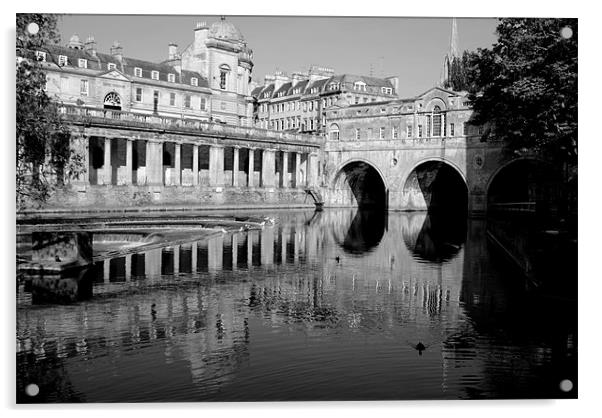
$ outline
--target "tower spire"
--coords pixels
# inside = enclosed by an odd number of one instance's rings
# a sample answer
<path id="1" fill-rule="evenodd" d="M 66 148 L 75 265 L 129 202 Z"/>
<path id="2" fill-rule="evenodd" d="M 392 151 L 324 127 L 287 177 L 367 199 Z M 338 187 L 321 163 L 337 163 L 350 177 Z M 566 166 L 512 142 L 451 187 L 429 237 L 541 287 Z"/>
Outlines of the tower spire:
<path id="1" fill-rule="evenodd" d="M 459 56 L 458 51 L 458 42 L 457 21 L 455 17 L 452 20 L 451 36 L 450 41 L 450 48 L 449 53 L 450 59 L 454 58 Z"/>

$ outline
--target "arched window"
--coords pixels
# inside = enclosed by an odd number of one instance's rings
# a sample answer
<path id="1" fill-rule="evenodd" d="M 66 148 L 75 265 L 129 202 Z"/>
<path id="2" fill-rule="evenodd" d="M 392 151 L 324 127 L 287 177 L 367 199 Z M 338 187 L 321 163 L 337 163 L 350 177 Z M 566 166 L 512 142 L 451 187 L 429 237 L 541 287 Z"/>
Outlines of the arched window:
<path id="1" fill-rule="evenodd" d="M 115 92 L 110 92 L 105 96 L 104 100 L 103 105 L 104 103 L 104 108 L 108 109 L 121 110 L 121 100 L 119 95 Z"/>
<path id="2" fill-rule="evenodd" d="M 227 86 L 227 78 L 230 72 L 230 68 L 227 64 L 223 64 L 219 67 L 220 71 L 220 89 L 225 90 L 226 90 Z"/>
<path id="3" fill-rule="evenodd" d="M 441 109 L 439 106 L 435 106 L 433 110 L 433 117 L 432 115 L 433 120 L 432 124 L 433 128 L 433 136 L 442 136 L 442 118 Z"/>
<path id="4" fill-rule="evenodd" d="M 339 140 L 339 126 L 336 124 L 331 124 L 329 129 L 330 137 L 331 140 Z"/>

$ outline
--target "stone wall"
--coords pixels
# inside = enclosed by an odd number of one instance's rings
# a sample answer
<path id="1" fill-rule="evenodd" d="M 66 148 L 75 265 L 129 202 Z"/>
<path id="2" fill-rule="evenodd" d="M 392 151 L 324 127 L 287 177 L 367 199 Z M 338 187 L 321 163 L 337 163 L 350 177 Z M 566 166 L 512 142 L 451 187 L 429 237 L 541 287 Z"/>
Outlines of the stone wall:
<path id="1" fill-rule="evenodd" d="M 227 205 L 232 206 L 281 205 L 286 206 L 295 205 L 302 206 L 313 205 L 313 200 L 303 189 L 256 188 L 228 188 L 177 186 L 164 187 L 160 186 L 112 185 L 101 186 L 71 187 L 59 190 L 53 194 L 45 208 L 49 209 L 56 208 L 100 209 L 157 206 L 201 206 L 206 207 Z"/>

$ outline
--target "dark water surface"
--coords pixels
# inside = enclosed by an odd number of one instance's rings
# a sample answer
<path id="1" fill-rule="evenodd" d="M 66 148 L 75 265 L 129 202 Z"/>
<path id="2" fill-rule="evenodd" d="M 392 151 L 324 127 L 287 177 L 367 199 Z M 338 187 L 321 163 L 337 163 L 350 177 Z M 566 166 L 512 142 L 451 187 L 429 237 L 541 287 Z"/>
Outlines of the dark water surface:
<path id="1" fill-rule="evenodd" d="M 68 305 L 33 303 L 32 293 L 22 283 L 18 288 L 17 315 L 17 402 L 101 402 L 303 400 L 341 400 L 576 397 L 577 343 L 576 304 L 559 298 L 538 297 L 526 292 L 520 276 L 487 244 L 484 221 L 434 218 L 421 214 L 359 212 L 352 210 L 327 210 L 318 214 L 310 211 L 263 213 L 278 218 L 278 223 L 263 230 L 228 234 L 205 241 L 164 248 L 100 262 L 87 274 L 93 283 L 91 299 Z M 41 389 L 37 397 L 26 396 L 25 387 L 34 382 Z M 570 379 L 575 386 L 567 394 L 559 386 L 563 379 Z M 424 350 L 415 349 L 422 342 Z"/>

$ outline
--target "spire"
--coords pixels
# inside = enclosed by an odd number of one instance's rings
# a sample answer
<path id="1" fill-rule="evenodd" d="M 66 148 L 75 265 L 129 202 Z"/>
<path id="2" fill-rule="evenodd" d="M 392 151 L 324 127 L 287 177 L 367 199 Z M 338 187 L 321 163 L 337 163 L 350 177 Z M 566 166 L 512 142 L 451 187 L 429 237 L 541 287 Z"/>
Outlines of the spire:
<path id="1" fill-rule="evenodd" d="M 451 69 L 451 65 L 455 58 L 459 58 L 458 45 L 458 38 L 457 23 L 456 18 L 452 18 L 452 21 L 449 50 L 448 53 L 444 56 L 444 60 L 440 80 L 439 85 L 443 86 L 449 78 Z"/>
<path id="2" fill-rule="evenodd" d="M 450 47 L 449 54 L 450 60 L 453 56 L 454 58 L 459 56 L 458 49 L 458 40 L 457 23 L 456 18 L 453 18 L 452 21 L 451 35 L 450 42 Z"/>

